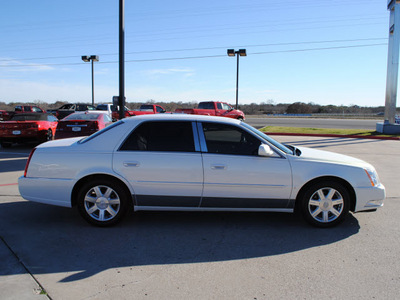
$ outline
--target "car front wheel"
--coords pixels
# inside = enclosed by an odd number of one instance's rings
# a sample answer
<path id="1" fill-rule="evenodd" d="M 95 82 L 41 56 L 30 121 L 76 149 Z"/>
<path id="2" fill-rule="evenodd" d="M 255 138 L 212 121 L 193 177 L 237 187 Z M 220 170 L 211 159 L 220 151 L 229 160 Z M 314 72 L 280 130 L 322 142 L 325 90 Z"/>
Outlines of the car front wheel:
<path id="1" fill-rule="evenodd" d="M 309 187 L 302 196 L 301 205 L 302 213 L 306 221 L 315 226 L 320 227 L 329 227 L 334 226 L 341 222 L 349 212 L 350 200 L 349 192 L 341 183 L 333 181 L 321 181 Z"/>
<path id="2" fill-rule="evenodd" d="M 131 201 L 130 201 L 127 193 L 120 183 L 116 181 L 107 179 L 107 180 L 98 179 L 89 182 L 83 185 L 78 194 L 78 209 L 82 217 L 91 224 L 98 226 L 110 226 L 119 222 L 127 212 L 131 206 Z"/>

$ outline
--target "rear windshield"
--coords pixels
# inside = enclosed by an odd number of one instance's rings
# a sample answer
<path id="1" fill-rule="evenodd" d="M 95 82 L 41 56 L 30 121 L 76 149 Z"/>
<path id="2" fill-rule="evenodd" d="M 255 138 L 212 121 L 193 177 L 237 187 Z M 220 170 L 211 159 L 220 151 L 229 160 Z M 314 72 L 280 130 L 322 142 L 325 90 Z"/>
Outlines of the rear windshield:
<path id="1" fill-rule="evenodd" d="M 141 111 L 153 111 L 153 106 L 151 105 L 141 105 L 140 108 Z"/>
<path id="2" fill-rule="evenodd" d="M 18 114 L 14 115 L 11 119 L 13 121 L 34 121 L 47 120 L 47 116 L 46 114 L 42 114 L 37 113 L 33 114 Z"/>
<path id="3" fill-rule="evenodd" d="M 198 108 L 201 109 L 214 109 L 214 103 L 212 102 L 201 102 L 200 104 L 199 102 Z"/>
<path id="4" fill-rule="evenodd" d="M 81 144 L 85 143 L 95 138 L 105 132 L 114 128 L 115 127 L 120 125 L 124 123 L 124 122 L 125 121 L 121 120 L 117 122 L 112 124 L 97 132 L 79 141 L 78 143 Z"/>
<path id="5" fill-rule="evenodd" d="M 81 114 L 72 114 L 63 119 L 64 120 L 97 120 L 99 118 L 100 114 L 94 113 L 87 114 L 83 113 Z"/>

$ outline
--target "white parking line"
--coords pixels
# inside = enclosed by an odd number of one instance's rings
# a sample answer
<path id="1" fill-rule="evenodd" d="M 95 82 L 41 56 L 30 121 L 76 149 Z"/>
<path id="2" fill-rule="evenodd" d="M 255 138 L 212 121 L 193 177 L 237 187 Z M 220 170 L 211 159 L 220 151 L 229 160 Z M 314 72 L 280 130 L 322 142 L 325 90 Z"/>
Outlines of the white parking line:
<path id="1" fill-rule="evenodd" d="M 20 160 L 24 160 L 29 158 L 27 157 L 19 157 L 17 158 L 6 158 L 0 159 L 0 161 L 7 161 Z"/>

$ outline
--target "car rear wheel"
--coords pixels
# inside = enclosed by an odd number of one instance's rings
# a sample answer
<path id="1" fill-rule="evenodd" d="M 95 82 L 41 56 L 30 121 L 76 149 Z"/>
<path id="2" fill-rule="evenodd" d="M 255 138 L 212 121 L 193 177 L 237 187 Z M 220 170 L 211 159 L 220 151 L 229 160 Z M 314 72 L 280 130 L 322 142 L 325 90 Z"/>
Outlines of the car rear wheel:
<path id="1" fill-rule="evenodd" d="M 119 222 L 130 208 L 132 203 L 127 193 L 122 185 L 118 182 L 114 180 L 104 179 L 95 179 L 83 185 L 78 194 L 77 205 L 78 203 L 78 209 L 82 217 L 91 224 L 98 226 L 110 226 Z"/>
<path id="2" fill-rule="evenodd" d="M 303 215 L 306 221 L 315 226 L 320 227 L 332 227 L 343 221 L 344 217 L 349 213 L 350 199 L 349 193 L 347 190 L 341 183 L 333 181 L 321 181 L 307 188 L 307 190 L 303 193 L 301 201 L 301 207 Z"/>

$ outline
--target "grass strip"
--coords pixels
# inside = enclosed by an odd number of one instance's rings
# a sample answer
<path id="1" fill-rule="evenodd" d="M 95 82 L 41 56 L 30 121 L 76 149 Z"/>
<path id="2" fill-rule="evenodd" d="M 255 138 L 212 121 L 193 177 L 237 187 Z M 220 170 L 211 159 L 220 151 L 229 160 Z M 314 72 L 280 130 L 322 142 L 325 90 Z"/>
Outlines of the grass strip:
<path id="1" fill-rule="evenodd" d="M 376 131 L 371 130 L 355 129 L 348 129 L 326 128 L 310 128 L 294 127 L 272 126 L 267 126 L 258 130 L 265 132 L 274 133 L 282 133 L 315 134 L 325 134 L 344 135 L 362 136 L 369 137 L 367 136 L 392 137 L 400 137 L 400 135 L 392 135 L 382 134 Z"/>

